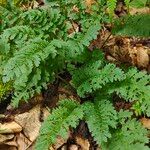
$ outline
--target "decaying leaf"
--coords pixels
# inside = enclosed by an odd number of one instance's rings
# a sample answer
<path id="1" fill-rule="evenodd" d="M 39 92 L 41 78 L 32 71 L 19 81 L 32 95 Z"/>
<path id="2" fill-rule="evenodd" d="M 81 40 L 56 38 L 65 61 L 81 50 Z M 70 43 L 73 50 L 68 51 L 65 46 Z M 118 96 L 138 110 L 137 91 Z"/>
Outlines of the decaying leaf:
<path id="1" fill-rule="evenodd" d="M 4 145 L 0 145 L 0 150 L 19 150 L 14 146 Z"/>
<path id="2" fill-rule="evenodd" d="M 66 139 L 65 141 L 62 137 L 58 136 L 56 142 L 57 143 L 52 146 L 54 149 L 54 150 L 58 149 L 64 144 L 68 141 Z"/>
<path id="3" fill-rule="evenodd" d="M 90 8 L 91 6 L 95 1 L 96 0 L 85 0 L 85 2 L 86 6 Z"/>
<path id="4" fill-rule="evenodd" d="M 150 119 L 147 118 L 143 118 L 140 120 L 142 124 L 145 128 L 150 129 Z"/>
<path id="5" fill-rule="evenodd" d="M 78 146 L 74 144 L 72 144 L 71 146 L 70 144 L 69 150 L 79 150 Z"/>
<path id="6" fill-rule="evenodd" d="M 150 8 L 148 7 L 139 8 L 135 8 L 131 7 L 129 11 L 131 15 L 140 14 L 150 14 Z"/>
<path id="7" fill-rule="evenodd" d="M 16 115 L 15 117 L 15 121 L 22 126 L 23 130 L 23 132 L 30 141 L 34 141 L 37 137 L 39 133 L 39 129 L 40 129 L 42 123 L 40 121 L 40 111 L 41 113 L 40 105 L 38 105 L 36 106 L 28 112 L 26 112 L 22 114 Z M 45 107 L 42 111 L 44 116 L 43 116 L 44 118 L 48 116 L 49 113 L 47 109 Z"/>
<path id="8" fill-rule="evenodd" d="M 22 128 L 19 124 L 14 121 L 13 122 L 3 123 L 5 124 L 0 124 L 0 133 L 6 134 L 11 133 L 17 133 L 22 131 Z"/>
<path id="9" fill-rule="evenodd" d="M 16 137 L 16 141 L 18 150 L 25 150 L 33 143 L 27 139 L 22 133 L 19 133 Z"/>
<path id="10" fill-rule="evenodd" d="M 140 67 L 147 68 L 149 64 L 149 58 L 146 48 L 145 50 L 142 46 L 140 47 L 136 47 L 137 49 L 137 63 L 138 67 Z"/>
<path id="11" fill-rule="evenodd" d="M 18 147 L 18 145 L 16 141 L 15 140 L 11 140 L 6 142 L 3 144 L 15 147 Z"/>
<path id="12" fill-rule="evenodd" d="M 90 144 L 88 140 L 86 139 L 84 139 L 80 137 L 76 137 L 76 142 L 79 146 L 80 144 L 81 149 L 84 150 L 89 150 L 90 148 Z"/>
<path id="13" fill-rule="evenodd" d="M 14 138 L 14 134 L 9 134 L 3 135 L 5 134 L 0 134 L 0 144 L 4 144 L 7 140 L 10 140 Z"/>

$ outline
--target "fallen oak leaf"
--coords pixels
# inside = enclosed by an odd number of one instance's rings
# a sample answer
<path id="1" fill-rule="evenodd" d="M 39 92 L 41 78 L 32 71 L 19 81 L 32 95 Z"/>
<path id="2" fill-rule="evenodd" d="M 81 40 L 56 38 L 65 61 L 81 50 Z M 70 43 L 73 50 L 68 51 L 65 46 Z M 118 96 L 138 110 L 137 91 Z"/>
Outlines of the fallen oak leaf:
<path id="1" fill-rule="evenodd" d="M 145 129 L 150 129 L 150 119 L 146 118 L 141 118 L 143 119 L 140 119 L 141 124 L 142 122 L 143 127 L 147 128 Z"/>
<path id="2" fill-rule="evenodd" d="M 149 64 L 149 58 L 147 50 L 142 47 L 137 47 L 137 63 L 138 67 L 147 68 Z"/>
<path id="3" fill-rule="evenodd" d="M 17 133 L 22 131 L 22 127 L 17 123 L 14 121 L 12 122 L 10 122 L 2 124 L 0 122 L 0 133 L 6 134 L 11 133 Z"/>
<path id="4" fill-rule="evenodd" d="M 8 141 L 6 140 L 10 140 L 14 138 L 14 134 L 9 134 L 3 135 L 5 134 L 0 134 L 0 144 L 4 144 Z"/>
<path id="5" fill-rule="evenodd" d="M 40 115 L 41 107 L 40 105 L 36 105 L 36 106 L 27 112 L 20 114 L 15 116 L 14 119 L 17 123 L 21 125 L 23 129 L 23 132 L 28 139 L 32 142 L 35 141 L 39 133 L 39 129 L 40 129 L 42 123 L 40 121 L 40 117 L 39 119 Z M 49 111 L 45 108 L 43 108 L 43 113 L 45 119 L 49 114 Z"/>

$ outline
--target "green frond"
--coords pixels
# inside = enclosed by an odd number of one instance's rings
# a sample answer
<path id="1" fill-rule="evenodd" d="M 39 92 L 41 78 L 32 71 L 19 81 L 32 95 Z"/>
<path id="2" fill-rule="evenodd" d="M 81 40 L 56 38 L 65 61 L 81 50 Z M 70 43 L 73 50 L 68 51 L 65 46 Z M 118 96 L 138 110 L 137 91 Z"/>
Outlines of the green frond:
<path id="1" fill-rule="evenodd" d="M 37 141 L 35 148 L 37 150 L 42 150 L 40 149 L 47 150 L 48 150 L 48 147 L 53 144 L 54 144 L 57 138 L 57 136 L 61 136 L 62 138 L 66 138 L 69 130 L 69 127 L 73 127 L 75 128 L 78 124 L 79 120 L 83 118 L 83 112 L 81 108 L 78 103 L 72 100 L 67 99 L 65 100 L 61 100 L 59 104 L 59 107 L 55 109 L 53 109 L 52 113 L 51 113 L 43 124 L 40 131 L 40 135 Z"/>
<path id="2" fill-rule="evenodd" d="M 129 4 L 130 7 L 138 8 L 142 8 L 145 7 L 148 0 L 132 0 Z"/>
<path id="3" fill-rule="evenodd" d="M 149 150 L 148 146 L 145 146 L 145 144 L 147 144 L 149 140 L 148 141 L 147 133 L 148 133 L 146 129 L 144 129 L 140 123 L 134 119 L 130 119 L 122 124 L 121 125 L 121 129 L 114 130 L 112 133 L 112 136 L 107 143 L 103 144 L 102 147 L 103 150 L 136 150 Z M 120 128 L 120 125 L 119 126 Z"/>
<path id="4" fill-rule="evenodd" d="M 33 38 L 34 36 L 32 35 L 35 35 L 34 30 L 33 30 L 27 26 L 14 26 L 16 27 L 9 28 L 5 30 L 4 31 L 1 35 L 0 37 L 4 40 L 5 39 L 6 41 L 13 40 L 13 41 L 18 40 L 24 40 L 24 41 L 28 39 L 29 37 Z"/>
<path id="5" fill-rule="evenodd" d="M 124 0 L 126 6 L 129 7 L 130 1 L 131 0 Z"/>
<path id="6" fill-rule="evenodd" d="M 14 80 L 14 87 L 17 93 L 18 93 L 19 90 L 21 95 L 23 94 L 23 91 L 28 93 L 28 92 L 32 91 L 32 87 L 34 87 L 34 86 L 38 88 L 38 85 L 39 81 L 42 81 L 42 75 L 44 74 L 45 78 L 44 78 L 46 81 L 43 82 L 49 82 L 45 79 L 47 78 L 46 72 L 46 70 L 42 72 L 41 72 L 43 64 L 48 58 L 50 61 L 50 57 L 52 60 L 56 56 L 57 52 L 55 49 L 55 47 L 45 40 L 39 39 L 41 38 L 36 38 L 36 39 L 29 41 L 28 44 L 18 51 L 16 52 L 14 57 L 10 58 L 4 66 L 3 73 L 3 81 L 6 82 Z M 50 70 L 51 70 L 49 76 L 49 80 L 54 76 L 52 76 L 54 69 L 52 69 L 53 65 L 52 66 Z M 42 86 L 41 84 L 40 88 Z"/>
<path id="7" fill-rule="evenodd" d="M 25 12 L 20 15 L 21 20 L 23 20 L 23 24 L 26 25 L 27 25 L 34 29 L 37 34 L 44 34 L 48 36 L 48 33 L 51 33 L 52 35 L 58 33 L 57 31 L 59 30 L 58 28 L 59 24 L 61 29 L 64 25 L 63 26 L 64 20 L 63 16 L 61 19 L 61 15 L 59 10 L 58 9 L 54 9 L 42 7 L 38 9 L 32 9 Z"/>
<path id="8" fill-rule="evenodd" d="M 117 0 L 107 0 L 107 5 L 110 16 L 111 16 L 111 18 L 114 13 L 115 7 L 116 9 Z"/>
<path id="9" fill-rule="evenodd" d="M 3 59 L 9 56 L 6 56 L 6 54 L 8 54 L 10 52 L 10 43 L 7 42 L 7 41 L 0 38 L 0 49 L 1 51 L 0 51 L 0 54 L 2 58 L 2 54 L 4 58 Z M 0 64 L 3 62 L 0 62 Z M 1 60 L 0 61 L 1 61 Z"/>
<path id="10" fill-rule="evenodd" d="M 70 61 L 77 60 L 77 57 L 80 57 L 84 51 L 84 49 L 83 45 L 80 44 L 77 40 L 71 39 L 67 40 L 67 41 L 56 39 L 55 39 L 51 41 L 51 44 L 55 47 L 57 48 L 58 53 L 60 57 L 65 58 L 66 61 Z"/>
<path id="11" fill-rule="evenodd" d="M 35 31 L 30 28 L 31 27 L 25 26 L 14 26 L 16 27 L 9 28 L 5 30 L 4 31 L 0 36 L 0 42 L 2 46 L 0 47 L 4 47 L 6 48 L 2 49 L 2 52 L 0 52 L 4 54 L 12 53 L 13 50 L 14 52 L 19 49 L 17 48 L 22 48 L 23 44 L 30 39 L 34 38 L 35 37 L 36 37 Z M 8 48 L 9 47 L 11 48 Z"/>
<path id="12" fill-rule="evenodd" d="M 126 74 L 126 78 L 123 82 L 117 83 L 119 84 L 114 85 L 114 88 L 112 85 L 112 88 L 110 87 L 111 90 L 109 92 L 111 93 L 115 91 L 118 95 L 122 97 L 126 100 L 131 101 L 138 101 L 140 103 L 141 111 L 145 113 L 149 116 L 150 114 L 150 103 L 149 101 L 150 97 L 150 93 L 148 92 L 150 89 L 150 84 L 149 86 L 150 80 L 150 75 L 149 75 L 145 72 L 138 72 L 137 69 L 130 69 Z"/>
<path id="13" fill-rule="evenodd" d="M 44 61 L 51 53 L 52 57 L 55 57 L 56 53 L 55 48 L 47 42 L 47 41 L 38 38 L 31 41 L 24 47 L 19 51 L 15 53 L 15 57 L 14 57 L 9 60 L 4 68 L 4 73 L 3 73 L 5 77 L 3 78 L 4 82 L 6 82 L 10 80 L 12 80 L 19 77 L 25 73 L 27 74 L 27 75 L 31 73 L 33 68 L 39 66 L 41 61 Z M 48 46 L 50 45 L 50 47 Z"/>
<path id="14" fill-rule="evenodd" d="M 76 88 L 78 93 L 81 97 L 85 97 L 89 94 L 96 94 L 100 93 L 104 96 L 107 95 L 111 96 L 114 93 L 123 98 L 127 101 L 134 102 L 138 102 L 133 105 L 133 109 L 137 110 L 137 104 L 141 112 L 147 114 L 149 117 L 150 113 L 150 103 L 149 101 L 150 97 L 150 93 L 148 92 L 150 89 L 149 82 L 150 84 L 150 76 L 145 73 L 146 72 L 140 72 L 136 70 L 138 69 L 129 69 L 129 71 L 125 72 L 118 68 L 114 65 L 112 64 L 108 64 L 104 65 L 104 64 L 101 60 L 97 61 L 91 60 L 85 65 L 84 65 L 77 69 L 72 72 L 72 82 L 75 87 Z M 138 109 L 137 112 L 139 111 Z"/>
<path id="15" fill-rule="evenodd" d="M 125 123 L 128 119 L 132 119 L 131 118 L 133 114 L 134 113 L 128 110 L 125 110 L 121 109 L 118 113 L 118 123 L 122 124 L 126 124 Z"/>
<path id="16" fill-rule="evenodd" d="M 135 112 L 140 112 L 150 116 L 150 91 L 150 76 L 143 72 L 139 72 L 135 69 L 131 69 L 124 71 L 113 64 L 107 63 L 104 59 L 104 55 L 98 50 L 89 51 L 88 47 L 92 41 L 97 38 L 99 31 L 104 23 L 108 23 L 113 16 L 117 1 L 116 0 L 98 1 L 92 4 L 90 10 L 86 6 L 85 1 L 73 0 L 49 0 L 46 6 L 27 10 L 16 9 L 12 6 L 5 8 L 0 7 L 0 17 L 1 22 L 0 29 L 0 73 L 4 83 L 0 83 L 0 98 L 7 93 L 7 86 L 10 82 L 14 93 L 11 101 L 14 106 L 18 106 L 20 101 L 26 101 L 40 92 L 44 88 L 46 88 L 48 83 L 53 83 L 58 76 L 67 71 L 72 75 L 72 81 L 70 82 L 77 90 L 79 96 L 87 99 L 88 97 L 94 100 L 80 104 L 75 101 L 67 99 L 59 102 L 59 106 L 55 109 L 53 109 L 51 114 L 43 124 L 36 145 L 36 150 L 47 150 L 50 145 L 54 144 L 58 136 L 66 138 L 70 127 L 76 128 L 80 119 L 84 119 L 87 123 L 91 133 L 97 143 L 105 149 L 112 150 L 122 150 L 122 144 L 125 150 L 136 149 L 148 149 L 145 145 L 147 143 L 146 130 L 141 128 L 141 133 L 138 132 L 141 126 L 135 119 L 131 120 L 132 113 L 120 111 L 118 115 L 113 106 L 112 99 L 114 93 L 126 100 L 134 103 L 132 109 L 135 109 Z M 147 26 L 150 20 L 149 15 L 142 15 L 128 16 L 115 24 L 113 32 L 117 34 L 139 35 L 148 37 L 150 32 Z M 109 16 L 106 12 L 107 7 L 109 10 Z M 130 1 L 125 0 L 127 5 Z M 3 89 L 1 91 L 1 84 Z M 74 30 L 74 25 L 76 26 Z"/>
<path id="17" fill-rule="evenodd" d="M 84 104 L 83 104 L 85 116 L 85 121 L 87 122 L 88 126 L 89 129 L 96 142 L 100 145 L 104 142 L 107 142 L 108 138 L 112 138 L 111 137 L 110 129 L 116 127 L 117 114 L 112 105 L 108 100 L 103 99 L 99 99 L 97 98 L 96 102 L 94 104 L 89 102 Z"/>
<path id="18" fill-rule="evenodd" d="M 101 68 L 102 63 L 101 61 L 97 61 L 93 63 L 91 63 L 82 67 L 74 72 L 73 77 L 73 82 L 75 86 L 77 89 L 78 94 L 82 97 L 85 97 L 86 94 L 91 93 L 102 88 L 107 84 L 112 83 L 116 81 L 122 81 L 125 77 L 123 71 L 112 64 L 108 64 Z"/>
<path id="19" fill-rule="evenodd" d="M 90 45 L 90 41 L 91 41 L 97 38 L 97 36 L 101 28 L 99 19 L 98 19 L 94 21 L 93 22 L 89 28 L 85 31 L 85 34 L 80 37 L 79 36 L 80 43 L 86 46 Z"/>
<path id="20" fill-rule="evenodd" d="M 1 21 L 0 28 L 0 34 L 3 30 L 16 25 L 16 24 L 19 19 L 19 17 L 18 17 L 21 12 L 22 11 L 14 8 L 8 9 L 7 9 L 1 6 L 0 7 L 0 17 Z"/>
<path id="21" fill-rule="evenodd" d="M 138 15 L 128 16 L 118 20 L 115 22 L 114 27 L 112 31 L 113 34 L 125 36 L 135 36 L 146 37 L 150 37 L 150 30 L 149 26 L 150 22 L 150 15 L 148 14 L 140 14 Z"/>

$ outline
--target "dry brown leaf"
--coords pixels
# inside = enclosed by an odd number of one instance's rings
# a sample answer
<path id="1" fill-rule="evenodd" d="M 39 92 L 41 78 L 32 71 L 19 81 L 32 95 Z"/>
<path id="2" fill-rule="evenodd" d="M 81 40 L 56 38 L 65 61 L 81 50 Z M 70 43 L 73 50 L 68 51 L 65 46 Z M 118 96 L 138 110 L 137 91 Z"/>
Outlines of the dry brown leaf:
<path id="1" fill-rule="evenodd" d="M 129 47 L 128 51 L 129 49 L 129 55 L 131 59 L 131 64 L 136 65 L 137 65 L 137 51 L 136 47 L 132 48 Z"/>
<path id="2" fill-rule="evenodd" d="M 108 61 L 113 63 L 116 62 L 116 59 L 113 57 L 109 55 L 107 55 L 106 58 Z"/>
<path id="3" fill-rule="evenodd" d="M 67 140 L 64 140 L 62 137 L 58 136 L 56 142 L 57 143 L 52 146 L 55 150 L 57 149 L 67 142 Z M 69 137 L 69 132 L 68 135 Z"/>
<path id="4" fill-rule="evenodd" d="M 19 150 L 14 146 L 2 145 L 0 145 L 0 150 Z"/>
<path id="5" fill-rule="evenodd" d="M 142 124 L 145 128 L 150 129 L 150 119 L 147 118 L 143 118 L 140 120 Z"/>
<path id="6" fill-rule="evenodd" d="M 17 142 L 13 140 L 6 142 L 5 145 L 13 146 L 18 147 Z"/>
<path id="7" fill-rule="evenodd" d="M 150 48 L 147 47 L 147 52 L 150 57 Z"/>
<path id="8" fill-rule="evenodd" d="M 72 21 L 72 26 L 68 31 L 69 38 L 70 37 L 72 37 L 75 33 L 79 32 L 79 25 L 77 23 L 73 22 Z"/>
<path id="9" fill-rule="evenodd" d="M 129 11 L 131 15 L 140 14 L 150 14 L 150 8 L 149 7 L 146 7 L 142 8 L 130 8 Z"/>
<path id="10" fill-rule="evenodd" d="M 22 133 L 19 133 L 16 137 L 17 146 L 18 150 L 26 150 L 29 146 L 30 145 L 33 143 L 27 139 Z"/>
<path id="11" fill-rule="evenodd" d="M 138 67 L 147 68 L 149 64 L 149 57 L 147 51 L 147 50 L 142 47 L 137 47 L 137 63 Z"/>
<path id="12" fill-rule="evenodd" d="M 73 7 L 73 11 L 75 12 L 79 12 L 79 8 L 75 5 Z"/>
<path id="13" fill-rule="evenodd" d="M 52 146 L 48 149 L 51 150 L 55 150 Z"/>
<path id="14" fill-rule="evenodd" d="M 17 123 L 14 121 L 12 122 L 10 122 L 2 124 L 0 122 L 0 133 L 6 134 L 7 132 L 7 134 L 10 133 L 17 133 L 22 131 L 22 127 Z"/>
<path id="15" fill-rule="evenodd" d="M 4 144 L 7 140 L 10 140 L 14 138 L 14 134 L 5 134 L 7 135 L 0 134 L 0 144 Z"/>
<path id="16" fill-rule="evenodd" d="M 67 145 L 65 145 L 60 149 L 63 150 L 68 150 Z"/>
<path id="17" fill-rule="evenodd" d="M 21 114 L 17 115 L 14 120 L 19 124 L 22 126 L 23 130 L 23 132 L 29 140 L 33 142 L 37 137 L 39 133 L 39 129 L 40 129 L 42 123 L 40 121 L 40 111 L 41 113 L 40 109 L 41 111 L 40 105 L 38 105 L 36 106 L 28 112 Z M 45 119 L 49 114 L 48 110 L 45 108 L 43 108 L 43 113 Z"/>
<path id="18" fill-rule="evenodd" d="M 38 8 L 39 7 L 39 3 L 37 1 L 33 1 L 32 6 L 32 8 Z"/>
<path id="19" fill-rule="evenodd" d="M 78 150 L 79 149 L 77 145 L 73 144 L 69 146 L 69 150 Z"/>
<path id="20" fill-rule="evenodd" d="M 91 6 L 95 1 L 96 0 L 85 0 L 85 2 L 86 6 L 90 8 Z"/>
<path id="21" fill-rule="evenodd" d="M 84 139 L 80 137 L 76 137 L 76 143 L 81 146 L 81 149 L 84 150 L 89 150 L 90 146 L 90 144 L 88 140 L 86 139 Z"/>
<path id="22" fill-rule="evenodd" d="M 91 7 L 95 2 L 95 0 L 85 0 L 86 7 L 87 7 L 86 11 L 87 13 L 91 13 Z"/>

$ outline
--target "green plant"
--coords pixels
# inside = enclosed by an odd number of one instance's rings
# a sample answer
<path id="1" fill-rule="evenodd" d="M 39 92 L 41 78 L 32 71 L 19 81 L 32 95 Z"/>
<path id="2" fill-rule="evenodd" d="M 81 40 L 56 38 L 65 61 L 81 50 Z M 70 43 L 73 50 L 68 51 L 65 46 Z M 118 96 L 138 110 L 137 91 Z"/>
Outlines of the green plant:
<path id="1" fill-rule="evenodd" d="M 110 150 L 108 149 L 117 150 L 127 150 L 131 149 L 136 150 L 149 150 L 149 148 L 144 144 L 148 143 L 147 130 L 142 127 L 141 124 L 134 119 L 131 119 L 132 113 L 125 111 L 116 112 L 116 111 L 109 100 L 100 98 L 97 97 L 93 102 L 86 102 L 81 105 L 75 101 L 67 99 L 68 100 L 61 100 L 59 103 L 59 107 L 53 110 L 52 112 L 43 124 L 40 131 L 40 135 L 37 141 L 35 149 L 37 150 L 46 149 L 51 145 L 56 142 L 57 136 L 60 136 L 64 138 L 67 138 L 69 127 L 74 127 L 74 128 L 78 125 L 79 119 L 85 120 L 87 123 L 90 131 L 95 140 L 100 145 L 103 150 Z"/>
<path id="2" fill-rule="evenodd" d="M 131 0 L 125 0 L 125 4 L 129 7 L 141 8 L 145 7 L 149 0 L 135 0 L 129 1 Z"/>
<path id="3" fill-rule="evenodd" d="M 113 34 L 125 36 L 133 36 L 146 37 L 150 37 L 150 29 L 148 25 L 150 24 L 150 15 L 148 14 L 140 14 L 138 15 L 126 16 L 119 19 L 114 23 L 114 27 L 112 31 Z"/>
<path id="4" fill-rule="evenodd" d="M 117 0 L 107 0 L 108 12 L 109 12 L 111 19 L 113 17 L 114 11 L 116 7 Z"/>
<path id="5" fill-rule="evenodd" d="M 131 149 L 150 149 L 144 144 L 148 143 L 147 132 L 136 120 L 131 118 L 132 114 L 131 112 L 122 111 L 118 112 L 115 109 L 113 105 L 113 97 L 114 93 L 123 98 L 127 101 L 134 102 L 133 109 L 137 102 L 140 106 L 140 110 L 148 116 L 150 115 L 150 105 L 149 101 L 150 95 L 148 91 L 150 90 L 150 86 L 148 85 L 150 81 L 150 76 L 143 72 L 138 72 L 135 68 L 131 68 L 126 72 L 115 66 L 104 61 L 104 58 L 100 51 L 96 50 L 88 56 L 90 61 L 87 62 L 72 71 L 71 69 L 72 79 L 72 85 L 77 89 L 77 93 L 80 97 L 85 99 L 86 101 L 80 105 L 76 102 L 71 100 L 65 100 L 60 101 L 59 107 L 53 110 L 51 114 L 43 125 L 40 134 L 36 147 L 37 150 L 44 149 L 48 149 L 49 145 L 55 142 L 58 134 L 64 138 L 67 136 L 63 136 L 62 132 L 67 134 L 69 127 L 76 127 L 78 121 L 81 119 L 85 120 L 87 123 L 90 131 L 95 140 L 104 150 L 111 149 L 115 149 L 119 150 L 122 149 L 126 150 Z M 78 110 L 78 114 L 74 114 L 74 110 Z M 75 103 L 77 104 L 75 108 L 70 103 L 74 104 Z M 65 108 L 70 107 L 71 112 Z M 53 124 L 57 130 L 56 131 L 51 124 Z M 64 112 L 68 112 L 66 117 Z M 68 120 L 69 117 L 70 123 Z M 64 119 L 61 117 L 65 117 Z"/>
<path id="6" fill-rule="evenodd" d="M 150 3 L 149 0 L 131 0 L 133 1 L 128 0 L 124 0 L 126 7 L 127 5 L 128 11 L 128 15 L 126 15 L 118 19 L 115 19 L 114 23 L 113 21 L 113 26 L 112 33 L 116 35 L 127 36 L 128 36 L 146 37 L 146 38 L 150 37 L 150 29 L 148 25 L 150 24 L 150 15 L 148 13 L 144 13 L 144 11 L 141 15 L 141 13 L 137 13 L 133 15 L 130 14 L 129 8 L 142 8 L 144 9 L 147 5 L 149 8 Z"/>
<path id="7" fill-rule="evenodd" d="M 13 81 L 14 92 L 14 98 L 13 103 L 16 107 L 21 99 L 27 100 L 34 95 L 34 93 L 40 92 L 43 87 L 46 87 L 47 82 L 53 82 L 58 73 L 63 70 L 67 63 L 78 62 L 78 58 L 84 52 L 85 46 L 88 46 L 91 40 L 95 39 L 101 27 L 99 22 L 103 22 L 102 16 L 104 16 L 102 10 L 96 5 L 93 10 L 92 14 L 86 12 L 86 6 L 81 2 L 76 1 L 67 5 L 61 3 L 61 5 L 55 3 L 55 4 L 42 8 L 25 11 L 18 10 L 10 16 L 10 24 L 8 24 L 7 16 L 10 14 L 8 10 L 1 8 L 1 14 L 3 10 L 2 21 L 2 30 L 0 38 L 0 47 L 2 47 L 1 56 L 1 65 L 3 72 L 3 82 Z M 81 25 L 82 32 L 75 32 L 68 34 L 68 30 L 72 28 L 74 22 L 78 22 L 80 27 Z M 72 10 L 76 2 L 80 9 L 81 9 L 79 13 Z M 97 17 L 97 11 L 100 11 Z M 50 65 L 46 62 L 51 62 Z M 63 11 L 67 9 L 67 12 Z"/>
<path id="8" fill-rule="evenodd" d="M 132 108 L 139 115 L 140 113 L 145 115 L 150 116 L 150 104 L 149 100 L 150 96 L 149 89 L 150 91 L 150 76 L 144 72 L 140 72 L 134 68 L 127 70 L 123 70 L 110 63 L 106 62 L 102 53 L 100 50 L 93 50 L 91 53 L 88 49 L 90 42 L 94 39 L 96 39 L 100 29 L 102 28 L 104 23 L 109 23 L 112 19 L 112 14 L 116 5 L 116 1 L 111 1 L 99 0 L 91 5 L 90 8 L 86 5 L 84 1 L 74 0 L 70 1 L 66 0 L 56 0 L 54 1 L 49 1 L 46 6 L 34 9 L 26 10 L 15 9 L 15 7 L 8 7 L 8 9 L 0 7 L 0 11 L 2 22 L 0 32 L 0 60 L 2 79 L 5 84 L 11 82 L 13 87 L 14 93 L 12 100 L 12 104 L 17 107 L 21 100 L 27 101 L 37 93 L 40 93 L 43 88 L 47 88 L 47 83 L 53 83 L 62 72 L 68 72 L 72 77 L 70 84 L 76 89 L 77 93 L 85 102 L 81 105 L 75 101 L 69 100 L 60 101 L 58 107 L 54 109 L 51 114 L 44 123 L 41 129 L 39 138 L 37 142 L 36 149 L 48 149 L 48 147 L 54 143 L 58 135 L 65 137 L 67 137 L 69 127 L 75 128 L 81 119 L 85 120 L 88 124 L 89 129 L 92 135 L 99 145 L 104 149 L 108 149 L 113 145 L 109 141 L 113 137 L 117 139 L 119 134 L 121 135 L 122 143 L 116 139 L 116 149 L 119 149 L 130 138 L 131 150 L 133 145 L 138 146 L 144 149 L 148 148 L 144 145 L 148 142 L 145 129 L 140 130 L 141 125 L 134 119 L 132 119 L 129 112 L 117 112 L 114 107 L 113 98 L 113 94 L 125 100 L 134 103 Z M 108 7 L 110 11 L 110 14 L 104 13 Z M 140 131 L 141 133 L 139 137 L 137 135 Z M 137 105 L 139 110 L 136 111 Z M 127 135 L 123 132 L 127 131 Z M 125 148 L 129 148 L 125 144 Z M 141 140 L 143 135 L 145 137 Z M 109 142 L 108 146 L 105 144 Z M 122 118 L 119 116 L 124 115 Z"/>
<path id="9" fill-rule="evenodd" d="M 131 150 L 129 149 L 136 150 L 149 150 L 149 147 L 144 145 L 144 144 L 149 142 L 147 137 L 146 136 L 147 132 L 146 129 L 143 128 L 140 123 L 138 123 L 135 119 L 131 119 L 131 114 L 129 112 L 121 110 L 118 114 L 118 123 L 119 129 L 117 130 L 112 130 L 111 132 L 112 136 L 109 141 L 102 146 L 102 149 L 107 150 L 111 149 L 112 150 Z"/>
<path id="10" fill-rule="evenodd" d="M 10 82 L 5 84 L 4 85 L 1 79 L 0 81 L 0 102 L 4 100 L 6 100 L 4 99 L 8 96 L 6 95 L 9 94 L 12 90 L 12 86 Z"/>

